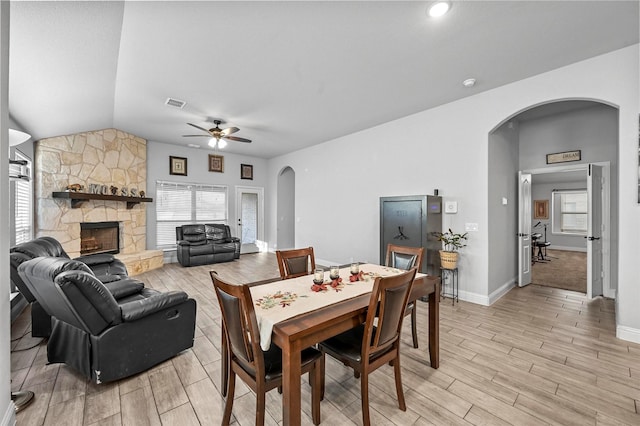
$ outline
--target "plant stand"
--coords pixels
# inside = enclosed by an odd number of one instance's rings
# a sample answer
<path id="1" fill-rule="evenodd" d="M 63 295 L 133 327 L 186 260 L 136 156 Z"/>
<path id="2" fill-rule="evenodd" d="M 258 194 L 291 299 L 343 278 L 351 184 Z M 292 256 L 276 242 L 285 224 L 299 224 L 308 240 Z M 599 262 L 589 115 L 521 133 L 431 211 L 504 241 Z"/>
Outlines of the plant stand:
<path id="1" fill-rule="evenodd" d="M 458 268 L 449 268 L 441 267 L 441 279 L 442 277 L 441 296 L 444 297 L 452 297 L 452 305 L 459 301 L 458 295 L 459 291 L 459 283 Z M 452 287 L 450 292 L 447 291 L 448 285 L 448 281 Z"/>

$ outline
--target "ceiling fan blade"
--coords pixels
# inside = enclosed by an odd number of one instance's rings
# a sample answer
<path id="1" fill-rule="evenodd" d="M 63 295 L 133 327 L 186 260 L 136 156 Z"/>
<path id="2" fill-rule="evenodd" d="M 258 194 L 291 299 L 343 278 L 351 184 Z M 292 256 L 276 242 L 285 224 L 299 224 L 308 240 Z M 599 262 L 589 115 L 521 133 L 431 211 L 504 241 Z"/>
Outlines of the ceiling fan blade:
<path id="1" fill-rule="evenodd" d="M 191 126 L 201 130 L 207 133 L 210 133 L 209 130 L 199 126 L 191 123 L 187 123 L 188 125 L 192 125 Z"/>
<path id="2" fill-rule="evenodd" d="M 181 135 L 184 137 L 204 137 L 211 138 L 211 135 Z"/>
<path id="3" fill-rule="evenodd" d="M 239 128 L 235 127 L 230 127 L 221 131 L 221 135 L 224 136 L 229 135 L 235 133 L 239 131 Z"/>
<path id="4" fill-rule="evenodd" d="M 239 142 L 249 143 L 253 142 L 251 140 L 243 138 L 231 136 L 225 136 L 222 138 L 226 139 Z"/>

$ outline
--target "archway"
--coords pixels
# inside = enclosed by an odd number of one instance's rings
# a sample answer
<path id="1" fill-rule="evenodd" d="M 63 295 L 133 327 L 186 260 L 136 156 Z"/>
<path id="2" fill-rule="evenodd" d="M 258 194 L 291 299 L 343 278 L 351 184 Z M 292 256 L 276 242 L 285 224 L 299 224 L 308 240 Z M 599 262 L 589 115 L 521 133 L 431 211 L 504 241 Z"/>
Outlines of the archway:
<path id="1" fill-rule="evenodd" d="M 277 240 L 276 249 L 287 249 L 295 247 L 295 171 L 288 166 L 282 169 L 278 176 L 277 187 Z"/>
<path id="2" fill-rule="evenodd" d="M 619 136 L 618 109 L 608 103 L 591 99 L 562 99 L 534 105 L 516 112 L 502 121 L 489 133 L 488 160 L 488 201 L 490 221 L 488 225 L 489 237 L 489 291 L 491 302 L 497 299 L 515 284 L 518 274 L 518 239 L 514 237 L 518 234 L 518 201 L 517 174 L 519 170 L 530 170 L 541 173 L 564 167 L 568 170 L 580 166 L 587 167 L 589 163 L 609 162 L 611 166 L 611 188 L 609 205 L 617 205 L 618 191 L 617 177 Z M 609 255 L 610 265 L 609 288 L 605 288 L 605 296 L 613 296 L 617 281 L 617 239 L 618 227 L 617 218 L 612 214 L 610 226 L 611 243 Z M 581 160 L 573 163 L 546 164 L 546 154 L 570 151 L 581 151 Z"/>

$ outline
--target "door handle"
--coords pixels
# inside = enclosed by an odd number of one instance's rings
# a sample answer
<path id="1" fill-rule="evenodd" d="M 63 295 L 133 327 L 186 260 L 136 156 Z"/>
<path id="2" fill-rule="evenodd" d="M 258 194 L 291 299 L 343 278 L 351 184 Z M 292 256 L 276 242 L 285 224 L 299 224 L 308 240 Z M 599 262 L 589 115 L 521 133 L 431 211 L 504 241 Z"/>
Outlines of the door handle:
<path id="1" fill-rule="evenodd" d="M 530 234 L 522 233 L 518 233 L 517 236 L 520 237 L 524 237 L 526 236 Z"/>
<path id="2" fill-rule="evenodd" d="M 590 241 L 596 240 L 600 240 L 600 237 L 587 236 L 583 237 L 586 238 Z"/>

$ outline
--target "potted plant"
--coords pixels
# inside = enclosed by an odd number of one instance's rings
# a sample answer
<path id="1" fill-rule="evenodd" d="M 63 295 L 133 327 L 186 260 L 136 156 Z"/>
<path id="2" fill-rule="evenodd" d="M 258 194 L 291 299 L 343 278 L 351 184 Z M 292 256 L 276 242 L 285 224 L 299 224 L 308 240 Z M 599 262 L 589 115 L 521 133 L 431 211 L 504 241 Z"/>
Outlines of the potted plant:
<path id="1" fill-rule="evenodd" d="M 441 266 L 446 269 L 455 269 L 457 264 L 458 256 L 458 250 L 461 248 L 466 246 L 466 241 L 468 237 L 467 233 L 462 234 L 458 233 L 454 233 L 450 227 L 447 232 L 441 233 L 443 232 L 438 233 L 438 240 L 444 243 L 444 250 L 440 250 Z"/>

